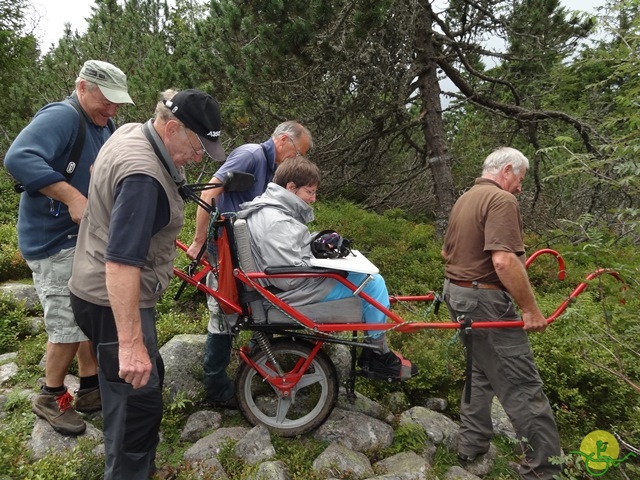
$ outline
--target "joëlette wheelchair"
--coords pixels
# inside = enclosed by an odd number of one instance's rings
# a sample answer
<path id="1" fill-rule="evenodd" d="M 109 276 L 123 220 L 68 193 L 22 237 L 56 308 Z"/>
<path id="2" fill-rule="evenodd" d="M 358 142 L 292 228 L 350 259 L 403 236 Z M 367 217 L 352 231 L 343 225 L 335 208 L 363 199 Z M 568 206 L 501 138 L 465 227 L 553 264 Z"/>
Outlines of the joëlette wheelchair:
<path id="1" fill-rule="evenodd" d="M 211 214 L 210 233 L 219 240 L 223 231 L 228 241 L 216 244 L 227 251 L 218 251 L 218 259 L 228 255 L 230 266 L 211 265 L 203 251 L 184 269 L 175 267 L 174 274 L 184 282 L 174 298 L 179 297 L 185 286 L 189 284 L 215 298 L 225 315 L 233 322 L 235 331 L 248 330 L 253 332 L 252 345 L 240 346 L 239 353 L 242 360 L 236 373 L 235 384 L 237 402 L 242 413 L 252 425 L 263 425 L 273 432 L 283 436 L 294 436 L 306 433 L 321 425 L 331 413 L 338 399 L 339 383 L 335 365 L 322 347 L 328 343 L 348 345 L 351 352 L 351 369 L 346 385 L 347 396 L 354 397 L 356 377 L 368 375 L 356 367 L 357 349 L 373 347 L 363 341 L 367 331 L 393 331 L 411 333 L 426 329 L 460 329 L 468 336 L 473 328 L 507 328 L 522 327 L 523 321 L 475 321 L 462 318 L 455 322 L 408 322 L 363 292 L 364 284 L 356 285 L 347 280 L 347 270 L 318 267 L 278 267 L 257 271 L 251 252 L 249 232 L 245 220 L 221 216 L 214 205 L 206 205 L 194 191 L 223 186 L 228 191 L 244 189 L 253 179 L 232 171 L 223 183 L 186 185 L 183 196 L 193 200 Z M 354 293 L 350 298 L 294 307 L 284 302 L 268 286 L 269 279 L 294 277 L 329 277 L 344 285 Z M 606 273 L 621 281 L 616 271 L 601 269 L 587 276 L 546 321 L 550 323 L 557 319 L 594 278 Z M 206 286 L 206 277 L 209 272 L 216 274 L 220 283 L 222 275 L 232 275 L 237 291 L 237 297 Z M 388 317 L 387 324 L 362 323 L 362 298 Z M 441 300 L 434 291 L 421 296 L 389 296 L 390 303 L 432 302 L 431 307 L 436 310 Z M 565 277 L 564 262 L 560 254 L 549 248 L 533 253 L 527 260 L 527 268 L 539 255 L 548 254 L 557 258 L 560 281 Z M 177 247 L 186 252 L 187 246 L 177 240 Z"/>

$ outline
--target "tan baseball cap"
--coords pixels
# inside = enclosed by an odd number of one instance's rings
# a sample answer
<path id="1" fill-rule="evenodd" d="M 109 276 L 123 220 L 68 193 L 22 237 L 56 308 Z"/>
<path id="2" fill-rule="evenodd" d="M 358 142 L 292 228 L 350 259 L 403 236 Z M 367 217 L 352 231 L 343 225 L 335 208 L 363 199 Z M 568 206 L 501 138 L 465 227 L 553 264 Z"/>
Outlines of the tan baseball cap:
<path id="1" fill-rule="evenodd" d="M 128 93 L 127 77 L 120 69 L 109 63 L 97 60 L 87 60 L 84 64 L 79 74 L 79 77 L 97 85 L 106 99 L 113 103 L 120 104 L 126 103 L 135 104 Z"/>

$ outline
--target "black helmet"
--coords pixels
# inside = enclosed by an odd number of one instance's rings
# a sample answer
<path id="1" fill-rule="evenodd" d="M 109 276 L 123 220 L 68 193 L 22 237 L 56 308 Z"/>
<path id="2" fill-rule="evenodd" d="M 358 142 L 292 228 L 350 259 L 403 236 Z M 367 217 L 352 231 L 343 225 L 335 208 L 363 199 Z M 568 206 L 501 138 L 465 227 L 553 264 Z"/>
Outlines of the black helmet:
<path id="1" fill-rule="evenodd" d="M 350 247 L 351 241 L 344 238 L 334 230 L 323 230 L 316 234 L 311 243 L 311 251 L 315 258 L 341 258 L 345 257 L 351 253 Z"/>

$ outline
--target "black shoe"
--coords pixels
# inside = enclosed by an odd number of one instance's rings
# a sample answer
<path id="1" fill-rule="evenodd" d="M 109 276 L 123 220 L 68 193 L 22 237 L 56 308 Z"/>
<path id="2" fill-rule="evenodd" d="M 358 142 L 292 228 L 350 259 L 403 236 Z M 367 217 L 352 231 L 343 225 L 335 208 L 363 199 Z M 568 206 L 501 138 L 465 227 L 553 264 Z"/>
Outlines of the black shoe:
<path id="1" fill-rule="evenodd" d="M 374 379 L 388 381 L 400 381 L 407 380 L 418 374 L 418 368 L 409 361 L 403 358 L 399 353 L 393 352 L 389 352 L 382 354 L 373 352 L 369 349 L 364 349 L 358 361 L 358 365 L 361 369 L 364 376 Z"/>
<path id="2" fill-rule="evenodd" d="M 238 406 L 235 395 L 224 401 L 217 401 L 205 400 L 206 405 L 215 408 L 238 409 Z"/>

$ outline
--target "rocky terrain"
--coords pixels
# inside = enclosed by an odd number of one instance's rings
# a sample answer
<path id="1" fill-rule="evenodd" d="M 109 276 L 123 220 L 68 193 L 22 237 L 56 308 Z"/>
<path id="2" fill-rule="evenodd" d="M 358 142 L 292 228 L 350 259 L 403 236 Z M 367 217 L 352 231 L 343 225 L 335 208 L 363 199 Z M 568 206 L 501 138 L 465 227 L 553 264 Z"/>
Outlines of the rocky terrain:
<path id="1" fill-rule="evenodd" d="M 442 413 L 447 407 L 445 400 L 435 398 L 425 399 L 424 404 L 409 406 L 401 394 L 392 397 L 394 414 L 373 400 L 357 394 L 355 399 L 351 399 L 341 390 L 337 406 L 325 423 L 309 435 L 320 441 L 326 442 L 328 446 L 313 462 L 313 469 L 325 478 L 375 479 L 404 480 L 434 478 L 429 474 L 437 446 L 441 445 L 451 452 L 456 452 L 459 425 Z M 190 415 L 181 433 L 181 441 L 188 446 L 184 452 L 183 461 L 190 464 L 206 478 L 219 479 L 229 478 L 218 458 L 222 446 L 230 441 L 235 442 L 235 455 L 245 463 L 257 466 L 255 479 L 290 479 L 285 462 L 274 460 L 275 451 L 270 434 L 264 426 L 247 426 L 224 427 L 224 416 L 237 414 L 237 411 L 205 408 Z M 194 374 L 200 368 L 206 335 L 177 335 L 161 348 L 166 370 L 165 385 L 169 399 L 184 398 L 201 398 L 203 386 Z M 34 459 L 43 458 L 46 454 L 74 448 L 82 437 L 95 438 L 97 445 L 96 452 L 100 453 L 102 432 L 89 422 L 86 433 L 78 438 L 62 436 L 54 431 L 47 422 L 33 415 L 34 425 L 27 445 Z M 412 424 L 424 430 L 427 439 L 421 454 L 408 451 L 372 462 L 366 453 L 379 451 L 393 443 L 395 429 L 407 424 Z M 7 387 L 19 370 L 15 362 L 16 353 L 0 354 L 0 422 L 8 395 L 13 392 L 31 399 L 37 392 L 36 388 Z M 493 445 L 488 453 L 468 465 L 450 467 L 442 479 L 474 480 L 491 471 L 498 451 Z M 350 357 L 346 347 L 333 345 L 329 353 L 341 377 L 348 375 Z M 499 404 L 495 400 L 493 412 L 495 433 L 515 438 L 511 425 Z M 65 381 L 71 393 L 77 389 L 79 379 L 69 374 Z M 29 290 L 20 286 L 23 295 Z"/>

